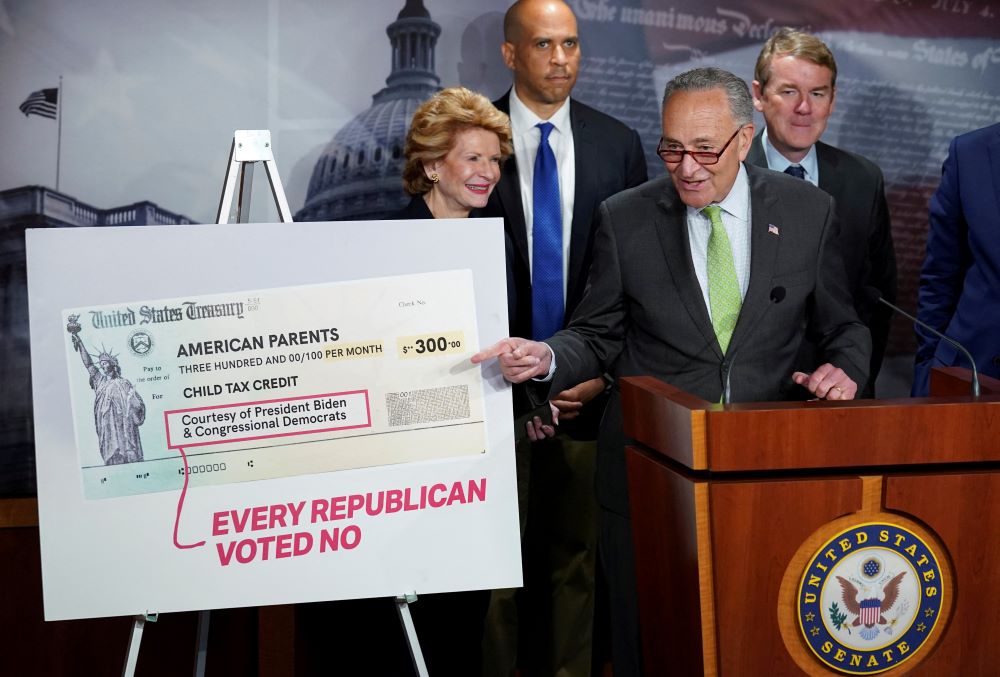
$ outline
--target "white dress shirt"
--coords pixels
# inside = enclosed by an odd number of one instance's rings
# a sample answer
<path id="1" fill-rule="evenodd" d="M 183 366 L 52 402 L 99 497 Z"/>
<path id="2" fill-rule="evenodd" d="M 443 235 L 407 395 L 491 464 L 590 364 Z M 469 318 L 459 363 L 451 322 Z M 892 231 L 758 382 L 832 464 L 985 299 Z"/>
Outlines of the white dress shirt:
<path id="1" fill-rule="evenodd" d="M 793 164 L 799 164 L 805 172 L 805 179 L 819 188 L 819 173 L 817 155 L 815 144 L 811 146 L 806 156 L 798 163 L 792 163 L 773 147 L 769 140 L 765 126 L 762 136 L 762 143 L 768 168 L 783 173 L 787 167 Z"/>

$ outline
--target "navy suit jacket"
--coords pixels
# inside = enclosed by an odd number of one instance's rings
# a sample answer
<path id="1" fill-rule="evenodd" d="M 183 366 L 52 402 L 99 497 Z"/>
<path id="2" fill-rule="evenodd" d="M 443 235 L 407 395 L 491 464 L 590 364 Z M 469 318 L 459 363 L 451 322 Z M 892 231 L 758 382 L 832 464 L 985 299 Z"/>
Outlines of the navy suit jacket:
<path id="1" fill-rule="evenodd" d="M 964 345 L 971 353 L 980 372 L 995 377 L 1000 377 L 1000 123 L 956 137 L 951 143 L 939 186 L 930 203 L 930 223 L 926 257 L 921 271 L 917 317 L 923 321 Z M 913 395 L 928 395 L 930 367 L 935 366 L 968 366 L 966 358 L 951 345 L 916 327 L 918 347 L 916 352 Z"/>
<path id="2" fill-rule="evenodd" d="M 872 349 L 868 387 L 863 395 L 871 397 L 888 341 L 892 311 L 877 301 L 879 294 L 892 304 L 896 302 L 897 266 L 883 176 L 879 167 L 866 158 L 819 141 L 816 145 L 819 174 L 819 188 L 833 197 L 840 226 L 839 241 L 858 317 L 871 329 Z M 768 167 L 760 133 L 754 138 L 746 160 L 749 164 Z M 807 347 L 803 367 L 813 360 L 814 352 Z"/>
<path id="3" fill-rule="evenodd" d="M 607 198 L 623 190 L 644 183 L 647 179 L 647 168 L 638 133 L 619 121 L 576 100 L 570 99 L 570 122 L 574 140 L 575 172 L 576 179 L 568 270 L 564 324 L 568 321 L 583 295 L 592 261 L 593 243 L 598 205 Z M 501 178 L 484 212 L 488 216 L 502 216 L 505 221 L 505 229 L 513 246 L 513 256 L 509 266 L 512 271 L 516 310 L 511 329 L 512 336 L 531 337 L 532 302 L 527 229 L 524 214 L 517 167 L 519 159 L 512 156 L 503 165 Z M 577 420 L 561 425 L 562 430 L 576 436 L 593 438 L 596 433 L 596 421 L 600 412 L 588 415 L 606 404 L 606 398 L 600 397 L 589 403 Z M 533 405 L 529 399 L 515 395 L 516 414 L 522 414 Z M 510 114 L 510 96 L 510 91 L 494 103 L 500 110 Z"/>

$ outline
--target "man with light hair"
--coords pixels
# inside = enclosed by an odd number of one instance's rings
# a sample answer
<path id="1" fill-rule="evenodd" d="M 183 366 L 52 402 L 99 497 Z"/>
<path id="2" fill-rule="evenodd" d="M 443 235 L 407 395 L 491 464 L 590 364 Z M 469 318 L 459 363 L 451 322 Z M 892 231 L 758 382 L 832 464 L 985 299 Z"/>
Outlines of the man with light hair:
<path id="1" fill-rule="evenodd" d="M 874 397 L 874 387 L 889 337 L 891 309 L 876 302 L 879 296 L 895 303 L 897 269 L 883 176 L 878 166 L 861 155 L 843 150 L 820 141 L 835 105 L 837 67 L 833 53 L 817 36 L 782 27 L 764 44 L 755 67 L 753 86 L 754 107 L 764 115 L 765 127 L 753 140 L 746 162 L 804 179 L 834 197 L 841 228 L 839 240 L 857 313 L 871 331 L 873 346 L 868 386 L 861 396 Z M 816 343 L 810 342 L 803 357 L 805 364 L 812 360 Z"/>

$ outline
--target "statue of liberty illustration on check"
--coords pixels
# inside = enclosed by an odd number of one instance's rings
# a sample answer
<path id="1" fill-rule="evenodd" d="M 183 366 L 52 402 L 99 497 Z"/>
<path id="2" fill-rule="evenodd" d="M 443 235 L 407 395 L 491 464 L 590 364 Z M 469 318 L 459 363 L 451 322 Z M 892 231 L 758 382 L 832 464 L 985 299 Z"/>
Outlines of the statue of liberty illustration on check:
<path id="1" fill-rule="evenodd" d="M 67 329 L 71 335 L 74 348 L 80 356 L 83 365 L 89 374 L 89 383 L 95 394 L 94 407 L 94 422 L 101 454 L 105 465 L 111 465 L 143 461 L 143 453 L 139 430 L 145 419 L 145 404 L 131 382 L 123 378 L 118 359 L 110 350 L 102 348 L 101 352 L 95 356 L 99 366 L 95 366 L 94 359 L 88 352 L 79 336 L 81 329 L 78 315 L 69 315 Z"/>

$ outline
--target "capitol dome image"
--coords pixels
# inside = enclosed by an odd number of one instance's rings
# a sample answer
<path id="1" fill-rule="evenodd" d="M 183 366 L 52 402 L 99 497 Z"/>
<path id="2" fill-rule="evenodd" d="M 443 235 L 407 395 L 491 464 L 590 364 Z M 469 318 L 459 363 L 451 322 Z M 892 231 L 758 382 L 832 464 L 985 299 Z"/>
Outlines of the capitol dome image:
<path id="1" fill-rule="evenodd" d="M 294 221 L 372 220 L 386 218 L 403 207 L 409 200 L 402 187 L 403 150 L 407 131 L 416 107 L 440 89 L 440 80 L 435 71 L 435 47 L 441 28 L 431 18 L 421 0 L 408 0 L 396 18 L 386 29 L 392 49 L 392 67 L 384 88 L 374 95 L 371 107 L 357 116 L 335 134 L 316 162 L 309 184 L 304 206 L 295 216 Z"/>

